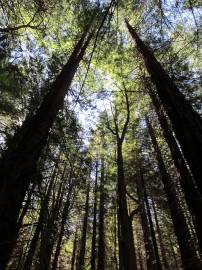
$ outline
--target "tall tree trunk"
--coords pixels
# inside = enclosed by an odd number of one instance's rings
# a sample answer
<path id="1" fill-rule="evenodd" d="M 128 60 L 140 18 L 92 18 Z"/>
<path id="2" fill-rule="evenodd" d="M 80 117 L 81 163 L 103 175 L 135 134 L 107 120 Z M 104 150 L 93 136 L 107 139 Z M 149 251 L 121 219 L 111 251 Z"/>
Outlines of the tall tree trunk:
<path id="1" fill-rule="evenodd" d="M 123 262 L 123 269 L 126 270 L 136 270 L 137 268 L 137 263 L 134 244 L 133 233 L 132 224 L 129 217 L 126 196 L 126 186 L 125 181 L 124 168 L 122 152 L 122 143 L 118 138 L 117 145 L 117 164 L 118 196 L 118 216 L 120 223 L 120 229 L 121 247 Z"/>
<path id="2" fill-rule="evenodd" d="M 154 215 L 156 227 L 159 240 L 160 247 L 161 251 L 162 257 L 164 268 L 165 270 L 169 270 L 170 268 L 170 267 L 167 260 L 166 255 L 166 251 L 165 249 L 163 240 L 161 231 L 158 219 L 158 216 L 155 204 L 153 197 L 151 200 L 152 202 L 152 206 L 154 211 Z"/>
<path id="3" fill-rule="evenodd" d="M 65 95 L 69 89 L 75 73 L 90 41 L 92 35 L 87 35 L 87 30 L 81 38 L 75 47 L 67 63 L 59 74 L 39 108 L 34 116 L 25 120 L 19 131 L 15 135 L 11 144 L 4 153 L 0 163 L 0 176 L 1 180 L 0 193 L 0 255 L 0 269 L 5 269 L 17 237 L 16 232 L 17 221 L 21 207 L 25 194 L 28 189 L 30 181 L 30 173 L 36 166 L 37 162 L 48 136 L 50 128 L 51 128 L 60 109 L 62 108 Z"/>
<path id="4" fill-rule="evenodd" d="M 117 212 L 118 228 L 118 239 L 119 255 L 119 270 L 123 270 L 123 258 L 122 245 L 123 247 L 122 243 L 121 232 L 120 219 L 118 211 Z"/>
<path id="5" fill-rule="evenodd" d="M 65 164 L 63 170 L 62 175 L 59 181 L 56 177 L 55 186 L 59 185 L 56 198 L 54 198 L 54 186 L 53 189 L 53 196 L 51 208 L 48 215 L 42 231 L 41 243 L 39 255 L 39 261 L 38 268 L 41 270 L 49 270 L 50 268 L 51 258 L 53 250 L 54 245 L 57 237 L 57 225 L 60 211 L 62 203 L 65 190 L 65 186 L 66 170 L 67 164 Z M 67 205 L 69 205 L 69 200 L 67 200 Z"/>
<path id="6" fill-rule="evenodd" d="M 19 218 L 17 222 L 17 229 L 19 233 L 20 228 L 22 225 L 25 215 L 26 215 L 31 202 L 32 196 L 35 188 L 35 184 L 34 182 L 28 192 L 26 201 L 21 213 L 20 214 Z"/>
<path id="7" fill-rule="evenodd" d="M 38 242 L 40 233 L 41 233 L 44 221 L 45 216 L 47 211 L 47 208 L 49 201 L 50 196 L 55 179 L 57 172 L 57 168 L 58 162 L 57 162 L 54 168 L 47 191 L 43 200 L 42 199 L 41 208 L 40 210 L 38 222 L 35 230 L 34 233 L 32 240 L 30 244 L 29 250 L 24 264 L 23 270 L 27 270 L 31 269 L 33 261 L 35 255 L 36 249 Z"/>
<path id="8" fill-rule="evenodd" d="M 60 183 L 60 185 L 56 199 L 55 203 L 52 202 L 52 206 L 51 209 L 47 209 L 47 213 L 45 216 L 45 218 L 41 234 L 41 239 L 39 255 L 39 260 L 38 269 L 41 270 L 49 270 L 50 268 L 51 258 L 52 252 L 56 237 L 57 233 L 56 223 L 57 221 L 57 217 L 59 213 L 59 207 L 58 209 L 59 203 L 60 205 L 59 201 L 61 194 L 61 187 L 62 183 Z"/>
<path id="9" fill-rule="evenodd" d="M 202 183 L 201 179 L 202 173 L 202 168 L 201 164 L 202 156 L 202 121 L 198 113 L 194 111 L 194 110 L 190 104 L 185 98 L 163 68 L 161 64 L 157 60 L 154 55 L 149 48 L 145 45 L 136 32 L 128 22 L 126 19 L 126 24 L 129 31 L 132 37 L 135 41 L 137 46 L 138 51 L 142 54 L 146 67 L 151 77 L 152 82 L 156 85 L 157 92 L 162 103 L 171 121 L 173 129 L 180 144 L 184 155 L 188 163 L 201 194 L 202 194 Z"/>
<path id="10" fill-rule="evenodd" d="M 153 128 L 149 121 L 149 120 L 146 116 L 145 118 L 148 129 L 156 155 L 157 159 L 158 165 L 159 170 L 164 187 L 168 202 L 174 227 L 175 233 L 177 237 L 180 249 L 183 265 L 185 269 L 190 270 L 202 269 L 202 265 L 200 260 L 198 257 L 197 251 L 195 245 L 191 236 L 190 231 L 185 218 L 181 207 L 179 202 L 175 184 L 171 179 L 167 172 L 161 153 L 160 149 L 157 142 Z"/>
<path id="11" fill-rule="evenodd" d="M 81 241 L 79 255 L 78 259 L 77 270 L 82 270 L 84 269 L 85 261 L 86 243 L 87 228 L 88 224 L 89 206 L 89 199 L 90 187 L 90 183 L 89 181 L 87 188 L 87 192 L 85 206 L 85 212 L 83 222 L 82 233 L 81 237 Z"/>
<path id="12" fill-rule="evenodd" d="M 101 168 L 100 187 L 100 192 L 99 211 L 99 223 L 98 228 L 99 232 L 98 243 L 98 264 L 97 269 L 102 270 L 106 269 L 105 268 L 105 242 L 104 237 L 105 239 L 104 222 L 104 217 L 105 213 L 104 204 L 104 187 L 105 175 L 104 158 L 101 158 Z"/>
<path id="13" fill-rule="evenodd" d="M 158 269 L 158 267 L 155 256 L 152 240 L 150 227 L 149 224 L 146 210 L 145 206 L 144 197 L 144 188 L 140 178 L 138 176 L 136 180 L 137 187 L 137 191 L 138 201 L 141 208 L 140 214 L 141 222 L 143 233 L 144 242 L 146 254 L 147 268 L 152 270 L 153 269 Z"/>
<path id="14" fill-rule="evenodd" d="M 56 270 L 57 268 L 58 259 L 59 257 L 61 248 L 62 240 L 64 233 L 66 223 L 69 215 L 70 207 L 70 203 L 72 192 L 73 187 L 73 183 L 71 183 L 71 187 L 70 185 L 69 189 L 62 213 L 61 224 L 59 235 L 57 243 L 56 248 L 52 265 L 52 270 Z"/>
<path id="15" fill-rule="evenodd" d="M 195 184 L 194 180 L 190 174 L 186 164 L 174 136 L 173 135 L 159 100 L 149 85 L 148 90 L 157 114 L 164 136 L 171 152 L 172 157 L 176 168 L 178 173 L 178 178 L 183 191 L 185 195 L 186 203 L 187 201 L 188 208 L 192 217 L 198 240 L 201 249 L 202 251 L 202 210 L 201 212 L 202 206 L 202 197 Z"/>
<path id="16" fill-rule="evenodd" d="M 117 209 L 116 202 L 114 202 L 114 210 L 115 208 L 114 217 L 114 222 L 113 226 L 114 230 L 114 256 L 115 270 L 118 270 L 118 266 L 117 253 L 117 229 L 118 231 L 117 224 Z"/>
<path id="17" fill-rule="evenodd" d="M 74 241 L 73 245 L 73 249 L 71 261 L 71 270 L 73 270 L 75 269 L 74 265 L 75 266 L 76 259 L 77 245 L 77 240 L 78 242 L 77 237 L 77 228 L 76 228 Z"/>
<path id="18" fill-rule="evenodd" d="M 152 240 L 154 248 L 155 255 L 157 267 L 158 269 L 162 269 L 161 262 L 159 254 L 158 244 L 157 243 L 155 231 L 154 227 L 151 213 L 150 206 L 147 193 L 145 184 L 144 179 L 143 173 L 141 172 L 140 172 L 144 190 L 144 196 L 147 212 L 149 222 L 150 226 Z"/>
<path id="19" fill-rule="evenodd" d="M 94 196 L 94 201 L 93 218 L 93 232 L 92 237 L 91 254 L 91 270 L 95 270 L 96 268 L 96 241 L 97 223 L 97 187 L 98 169 L 98 161 L 96 161 L 95 168 L 95 179 Z"/>

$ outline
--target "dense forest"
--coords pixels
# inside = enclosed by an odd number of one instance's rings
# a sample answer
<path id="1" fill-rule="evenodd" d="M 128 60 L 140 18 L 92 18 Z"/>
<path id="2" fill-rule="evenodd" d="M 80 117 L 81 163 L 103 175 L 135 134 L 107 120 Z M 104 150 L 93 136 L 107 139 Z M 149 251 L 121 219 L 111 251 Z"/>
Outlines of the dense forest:
<path id="1" fill-rule="evenodd" d="M 0 0 L 0 213 L 0 270 L 91 270 L 202 270 L 202 93 L 201 38 L 202 6 L 199 0 L 61 0 Z"/>

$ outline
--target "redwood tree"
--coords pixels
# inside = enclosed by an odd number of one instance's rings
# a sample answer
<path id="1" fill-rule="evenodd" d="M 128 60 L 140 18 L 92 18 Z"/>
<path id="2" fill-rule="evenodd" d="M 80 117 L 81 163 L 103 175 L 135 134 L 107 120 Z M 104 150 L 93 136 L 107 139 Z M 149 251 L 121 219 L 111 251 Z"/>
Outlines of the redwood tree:
<path id="1" fill-rule="evenodd" d="M 201 164 L 202 156 L 202 120 L 199 115 L 192 107 L 189 102 L 185 98 L 173 81 L 169 76 L 160 63 L 156 58 L 152 52 L 150 48 L 148 48 L 140 38 L 137 33 L 132 27 L 126 19 L 126 24 L 129 31 L 132 37 L 136 43 L 138 50 L 144 59 L 145 65 L 151 77 L 152 82 L 155 84 L 158 95 L 171 121 L 173 129 L 180 144 L 184 155 L 188 163 L 194 177 L 197 185 L 202 194 L 202 180 L 201 182 L 202 168 Z"/>

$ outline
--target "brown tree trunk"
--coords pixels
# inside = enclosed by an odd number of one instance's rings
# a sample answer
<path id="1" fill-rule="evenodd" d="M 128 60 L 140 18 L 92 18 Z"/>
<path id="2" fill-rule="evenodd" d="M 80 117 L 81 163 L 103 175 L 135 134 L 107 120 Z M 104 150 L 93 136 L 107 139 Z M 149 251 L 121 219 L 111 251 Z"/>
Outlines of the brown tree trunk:
<path id="1" fill-rule="evenodd" d="M 146 254 L 147 268 L 152 270 L 153 269 L 158 269 L 158 268 L 155 256 L 152 240 L 151 232 L 149 224 L 146 210 L 145 206 L 144 197 L 144 188 L 140 178 L 138 176 L 136 180 L 137 188 L 137 193 L 139 204 L 141 208 L 140 214 L 141 222 L 143 233 L 144 242 Z"/>
<path id="2" fill-rule="evenodd" d="M 165 270 L 169 270 L 170 268 L 170 267 L 167 260 L 166 255 L 166 253 L 163 240 L 161 231 L 158 219 L 158 216 L 154 200 L 153 199 L 152 197 L 152 206 L 154 211 L 154 215 L 156 226 L 158 236 L 159 240 L 160 247 L 161 251 L 162 257 L 164 268 Z"/>
<path id="3" fill-rule="evenodd" d="M 197 188 L 193 179 L 189 172 L 189 171 L 183 157 L 176 141 L 173 135 L 165 115 L 162 107 L 158 98 L 155 94 L 153 90 L 149 86 L 148 88 L 149 94 L 151 98 L 157 114 L 164 136 L 171 152 L 175 167 L 176 167 L 180 184 L 185 195 L 185 197 L 190 213 L 192 216 L 194 225 L 198 239 L 199 244 L 202 251 L 202 210 L 201 212 L 202 206 L 202 198 L 200 193 Z"/>
<path id="4" fill-rule="evenodd" d="M 71 270 L 73 270 L 75 269 L 74 265 L 75 266 L 76 259 L 77 245 L 77 240 L 78 242 L 77 237 L 77 227 L 76 229 L 75 236 L 73 245 L 73 249 L 71 263 Z"/>
<path id="5" fill-rule="evenodd" d="M 73 187 L 73 183 L 71 183 L 64 206 L 62 213 L 61 224 L 59 235 L 57 243 L 56 248 L 52 265 L 52 270 L 56 270 L 57 268 L 58 261 L 60 253 L 62 241 L 63 236 L 65 228 L 66 223 L 69 215 L 70 207 L 70 203 L 72 192 Z"/>
<path id="6" fill-rule="evenodd" d="M 117 210 L 116 201 L 114 204 L 115 213 L 114 211 L 114 222 L 113 226 L 114 230 L 114 258 L 115 270 L 116 270 L 120 269 L 118 267 L 117 252 L 117 230 L 118 230 L 117 226 L 118 228 L 117 223 Z"/>
<path id="7" fill-rule="evenodd" d="M 27 212 L 31 202 L 32 196 L 35 188 L 35 184 L 34 182 L 28 192 L 26 201 L 21 213 L 20 214 L 19 218 L 17 222 L 17 232 L 18 230 L 17 234 L 19 232 L 20 228 L 21 227 L 25 216 Z"/>
<path id="8" fill-rule="evenodd" d="M 123 262 L 123 269 L 126 270 L 136 270 L 137 268 L 137 263 L 134 244 L 133 233 L 132 224 L 129 217 L 126 196 L 126 186 L 125 181 L 124 168 L 122 152 L 122 141 L 121 143 L 119 138 L 117 144 L 117 164 L 118 196 L 118 215 L 120 223 L 120 229 L 121 247 Z"/>
<path id="9" fill-rule="evenodd" d="M 179 202 L 175 184 L 171 179 L 167 172 L 161 153 L 160 149 L 157 142 L 153 128 L 149 121 L 149 120 L 146 116 L 145 118 L 148 129 L 156 155 L 157 159 L 158 165 L 159 170 L 164 187 L 168 202 L 174 227 L 175 233 L 177 237 L 180 249 L 183 265 L 185 269 L 190 270 L 202 269 L 202 264 L 198 256 L 194 241 L 191 236 L 190 231 L 185 218 L 181 207 Z"/>
<path id="10" fill-rule="evenodd" d="M 78 259 L 77 270 L 83 270 L 83 268 L 85 264 L 85 258 L 86 246 L 86 242 L 87 228 L 88 224 L 89 206 L 89 199 L 90 187 L 90 183 L 89 181 L 87 188 L 87 192 L 85 206 L 85 212 L 83 222 L 82 233 L 81 237 L 81 241 L 79 255 Z"/>
<path id="11" fill-rule="evenodd" d="M 144 173 L 140 172 L 141 178 L 143 184 L 144 192 L 144 196 L 147 212 L 149 222 L 151 233 L 151 234 L 154 250 L 156 260 L 156 264 L 158 269 L 162 269 L 161 261 L 160 259 L 158 246 L 156 238 L 155 230 L 154 227 L 151 213 L 150 206 L 147 193 L 145 184 L 143 174 Z M 140 170 L 141 172 L 141 169 Z"/>
<path id="12" fill-rule="evenodd" d="M 99 222 L 98 229 L 99 233 L 98 242 L 98 264 L 97 269 L 102 270 L 104 270 L 105 266 L 105 242 L 104 237 L 105 239 L 104 222 L 104 217 L 105 213 L 104 204 L 104 187 L 105 173 L 104 174 L 105 169 L 104 160 L 105 159 L 101 158 L 101 168 L 100 187 L 100 192 L 99 211 Z"/>
<path id="13" fill-rule="evenodd" d="M 56 240 L 57 230 L 56 224 L 60 208 L 60 201 L 62 189 L 62 185 L 63 183 L 61 182 L 55 202 L 54 204 L 52 201 L 52 206 L 50 210 L 47 209 L 47 213 L 43 228 L 42 229 L 41 238 L 41 242 L 39 256 L 39 260 L 38 269 L 41 270 L 48 270 L 50 269 L 51 257 L 55 240 Z"/>
<path id="14" fill-rule="evenodd" d="M 161 64 L 157 60 L 154 55 L 149 48 L 145 45 L 136 32 L 128 22 L 126 19 L 126 24 L 129 31 L 132 37 L 135 41 L 137 46 L 138 51 L 142 54 L 146 67 L 151 77 L 152 82 L 156 85 L 157 92 L 162 103 L 171 121 L 173 129 L 180 144 L 184 155 L 188 163 L 201 194 L 202 194 L 202 183 L 201 179 L 202 173 L 202 168 L 201 164 L 202 156 L 202 121 L 198 113 L 194 111 L 194 110 L 190 104 L 185 98 L 163 68 Z"/>
<path id="15" fill-rule="evenodd" d="M 119 214 L 117 210 L 118 224 L 118 239 L 119 255 L 119 270 L 123 270 L 123 259 L 122 244 L 121 231 L 120 227 L 120 223 Z"/>
<path id="16" fill-rule="evenodd" d="M 12 143 L 4 153 L 0 163 L 0 176 L 1 180 L 0 193 L 0 255 L 0 269 L 5 269 L 17 237 L 16 232 L 17 221 L 24 197 L 30 182 L 30 173 L 35 168 L 43 147 L 48 137 L 49 131 L 52 126 L 59 111 L 62 107 L 65 95 L 72 82 L 74 75 L 89 43 L 92 35 L 87 35 L 86 31 L 75 47 L 67 63 L 62 70 L 51 87 L 49 92 L 44 99 L 41 105 L 34 116 L 26 120 L 14 137 Z"/>
<path id="17" fill-rule="evenodd" d="M 40 210 L 38 222 L 35 230 L 34 233 L 32 240 L 30 244 L 29 250 L 24 264 L 23 270 L 27 270 L 31 269 L 37 246 L 39 240 L 39 236 L 42 230 L 43 225 L 45 217 L 47 210 L 47 208 L 49 201 L 50 196 L 57 172 L 57 163 L 54 168 L 47 191 L 43 200 L 41 204 L 41 208 Z"/>
<path id="18" fill-rule="evenodd" d="M 66 170 L 67 164 L 65 164 L 63 170 L 62 175 L 59 181 L 58 182 L 58 178 L 56 178 L 55 188 L 58 184 L 59 185 L 56 198 L 54 198 L 54 187 L 53 190 L 53 196 L 51 208 L 48 215 L 42 231 L 41 243 L 39 257 L 39 263 L 38 268 L 41 270 L 48 270 L 50 269 L 51 259 L 52 254 L 54 245 L 57 237 L 57 226 L 59 215 L 59 214 L 62 204 L 65 188 Z M 67 198 L 65 210 L 67 208 L 66 212 L 68 212 L 69 208 L 69 201 Z M 61 225 L 63 228 L 63 225 L 66 220 L 67 219 L 61 221 Z M 69 191 L 73 190 L 72 189 L 71 187 Z"/>
<path id="19" fill-rule="evenodd" d="M 96 161 L 95 168 L 95 179 L 94 196 L 94 201 L 93 218 L 93 232 L 92 237 L 91 254 L 91 270 L 95 270 L 96 268 L 96 242 L 97 224 L 97 187 L 98 169 L 98 161 Z"/>

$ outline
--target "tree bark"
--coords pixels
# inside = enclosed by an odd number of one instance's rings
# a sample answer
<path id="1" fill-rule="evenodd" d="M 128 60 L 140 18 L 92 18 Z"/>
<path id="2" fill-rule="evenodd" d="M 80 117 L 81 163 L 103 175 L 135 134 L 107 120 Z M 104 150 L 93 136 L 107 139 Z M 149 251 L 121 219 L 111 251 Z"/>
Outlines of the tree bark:
<path id="1" fill-rule="evenodd" d="M 102 270 L 106 269 L 105 268 L 105 240 L 104 221 L 104 217 L 105 213 L 104 204 L 104 187 L 105 175 L 104 158 L 101 158 L 101 168 L 100 187 L 100 192 L 99 211 L 99 222 L 98 229 L 99 233 L 98 242 L 98 264 L 97 269 Z"/>
<path id="2" fill-rule="evenodd" d="M 118 228 L 117 224 L 118 226 L 117 221 L 117 206 L 115 201 L 114 203 L 114 210 L 115 208 L 114 215 L 114 221 L 113 225 L 114 233 L 114 258 L 115 270 L 116 270 L 120 269 L 118 267 L 117 252 L 117 233 L 118 229 L 117 226 Z"/>
<path id="3" fill-rule="evenodd" d="M 128 22 L 126 19 L 126 24 L 129 31 L 132 37 L 136 43 L 138 51 L 140 52 L 143 57 L 146 67 L 151 77 L 152 82 L 156 85 L 157 92 L 160 99 L 171 121 L 173 129 L 180 144 L 184 155 L 188 163 L 201 194 L 202 194 L 202 183 L 201 179 L 202 173 L 202 168 L 201 164 L 202 156 L 202 121 L 198 113 L 194 110 L 190 104 L 185 98 L 163 68 L 161 64 L 157 60 L 154 55 L 149 48 L 145 45 L 136 32 Z"/>
<path id="4" fill-rule="evenodd" d="M 118 139 L 117 146 L 117 164 L 118 196 L 118 214 L 120 222 L 120 229 L 121 247 L 123 262 L 123 269 L 126 270 L 136 270 L 137 268 L 137 263 L 134 244 L 133 233 L 132 224 L 129 217 L 126 196 L 126 188 L 124 170 L 122 151 L 122 141 L 121 143 Z"/>
<path id="5" fill-rule="evenodd" d="M 158 268 L 155 256 L 152 240 L 151 232 L 149 224 L 146 210 L 145 206 L 144 197 L 144 188 L 140 178 L 138 176 L 136 180 L 137 188 L 137 193 L 139 204 L 141 208 L 140 214 L 141 222 L 143 233 L 144 242 L 146 254 L 147 268 L 152 270 L 153 269 L 158 269 Z"/>
<path id="6" fill-rule="evenodd" d="M 141 171 L 141 177 L 143 185 L 144 191 L 144 196 L 147 212 L 149 222 L 150 226 L 151 234 L 154 250 L 156 261 L 157 268 L 161 270 L 162 268 L 161 261 L 160 259 L 158 246 L 156 236 L 154 227 L 151 213 L 150 206 L 147 193 L 145 184 L 143 174 Z"/>
<path id="7" fill-rule="evenodd" d="M 59 216 L 60 211 L 62 204 L 64 194 L 65 190 L 65 183 L 67 162 L 64 166 L 62 174 L 62 175 L 59 181 L 57 177 L 56 176 L 55 186 L 54 186 L 52 191 L 53 193 L 53 197 L 51 207 L 45 223 L 44 224 L 42 232 L 41 243 L 39 255 L 39 261 L 38 268 L 41 270 L 50 270 L 51 258 L 53 252 L 53 248 L 58 234 L 57 233 L 57 227 Z M 59 185 L 56 198 L 54 198 L 54 188 L 58 185 Z M 69 201 L 67 198 L 65 210 L 67 207 L 67 213 L 69 209 Z M 62 218 L 61 225 L 62 227 L 64 223 L 63 214 L 65 213 L 62 213 Z M 57 247 L 56 250 L 57 252 Z"/>
<path id="8" fill-rule="evenodd" d="M 80 62 L 91 39 L 92 35 L 88 35 L 86 30 L 75 47 L 68 61 L 56 79 L 35 115 L 25 121 L 14 137 L 11 144 L 4 153 L 0 162 L 0 176 L 1 180 L 0 195 L 0 255 L 0 269 L 5 269 L 12 251 L 17 236 L 16 231 L 17 221 L 24 197 L 30 182 L 30 172 L 35 168 L 43 147 L 47 139 L 50 130 L 59 111 L 62 107 L 65 95 L 67 93 Z"/>
<path id="9" fill-rule="evenodd" d="M 73 270 L 75 269 L 74 265 L 75 266 L 76 257 L 77 247 L 77 240 L 78 242 L 77 237 L 77 227 L 76 229 L 75 236 L 73 245 L 73 249 L 71 263 L 71 270 Z"/>
<path id="10" fill-rule="evenodd" d="M 123 259 L 122 244 L 121 231 L 120 226 L 121 228 L 120 224 L 120 220 L 118 210 L 117 208 L 117 214 L 118 220 L 117 218 L 118 222 L 118 239 L 119 255 L 119 270 L 123 270 Z"/>
<path id="11" fill-rule="evenodd" d="M 91 270 L 95 270 L 96 268 L 96 242 L 97 224 L 97 187 L 98 169 L 98 161 L 96 161 L 95 168 L 95 179 L 94 196 L 94 201 L 93 218 L 93 232 L 92 237 L 91 254 Z"/>
<path id="12" fill-rule="evenodd" d="M 174 164 L 177 170 L 179 182 L 184 193 L 188 208 L 192 217 L 198 240 L 201 249 L 202 251 L 202 210 L 201 212 L 202 206 L 202 198 L 188 169 L 181 152 L 177 143 L 173 135 L 165 115 L 162 107 L 158 98 L 155 94 L 153 90 L 148 86 L 148 91 L 153 103 L 156 112 L 166 141 L 169 147 Z"/>
<path id="13" fill-rule="evenodd" d="M 90 183 L 89 181 L 87 188 L 87 192 L 85 206 L 85 212 L 83 222 L 82 233 L 81 238 L 81 242 L 79 255 L 78 259 L 77 270 L 83 270 L 85 264 L 84 260 L 85 261 L 86 243 L 87 228 L 88 224 L 89 206 L 89 199 L 90 187 Z"/>
<path id="14" fill-rule="evenodd" d="M 50 196 L 54 182 L 56 174 L 57 174 L 57 167 L 58 163 L 56 163 L 56 164 L 53 171 L 47 191 L 43 200 L 42 199 L 41 208 L 40 210 L 38 222 L 33 236 L 32 240 L 30 244 L 29 250 L 24 264 L 23 270 L 27 270 L 31 269 L 37 246 L 39 240 L 39 236 L 42 230 L 43 225 L 45 217 L 47 210 L 47 208 L 49 201 Z"/>
<path id="15" fill-rule="evenodd" d="M 57 268 L 58 261 L 60 253 L 61 248 L 62 240 L 64 234 L 65 226 L 67 221 L 68 215 L 69 217 L 70 206 L 71 194 L 72 196 L 73 183 L 71 183 L 71 187 L 70 185 L 69 189 L 62 213 L 61 224 L 59 235 L 57 243 L 56 248 L 52 265 L 52 270 L 56 270 Z"/>
<path id="16" fill-rule="evenodd" d="M 202 264 L 198 256 L 195 244 L 191 236 L 190 231 L 185 218 L 181 207 L 179 202 L 175 184 L 171 179 L 167 172 L 161 153 L 160 149 L 157 142 L 153 128 L 149 121 L 148 117 L 145 117 L 146 122 L 153 146 L 156 153 L 157 161 L 159 170 L 168 202 L 174 227 L 175 233 L 177 237 L 181 254 L 183 265 L 185 270 L 191 270 L 202 269 Z"/>
<path id="17" fill-rule="evenodd" d="M 152 197 L 152 206 L 154 211 L 154 215 L 156 226 L 158 236 L 159 240 L 160 247 L 161 251 L 162 257 L 164 268 L 164 269 L 169 270 L 170 268 L 169 264 L 166 257 L 166 252 L 162 236 L 161 230 L 158 219 L 158 216 L 154 200 Z"/>

